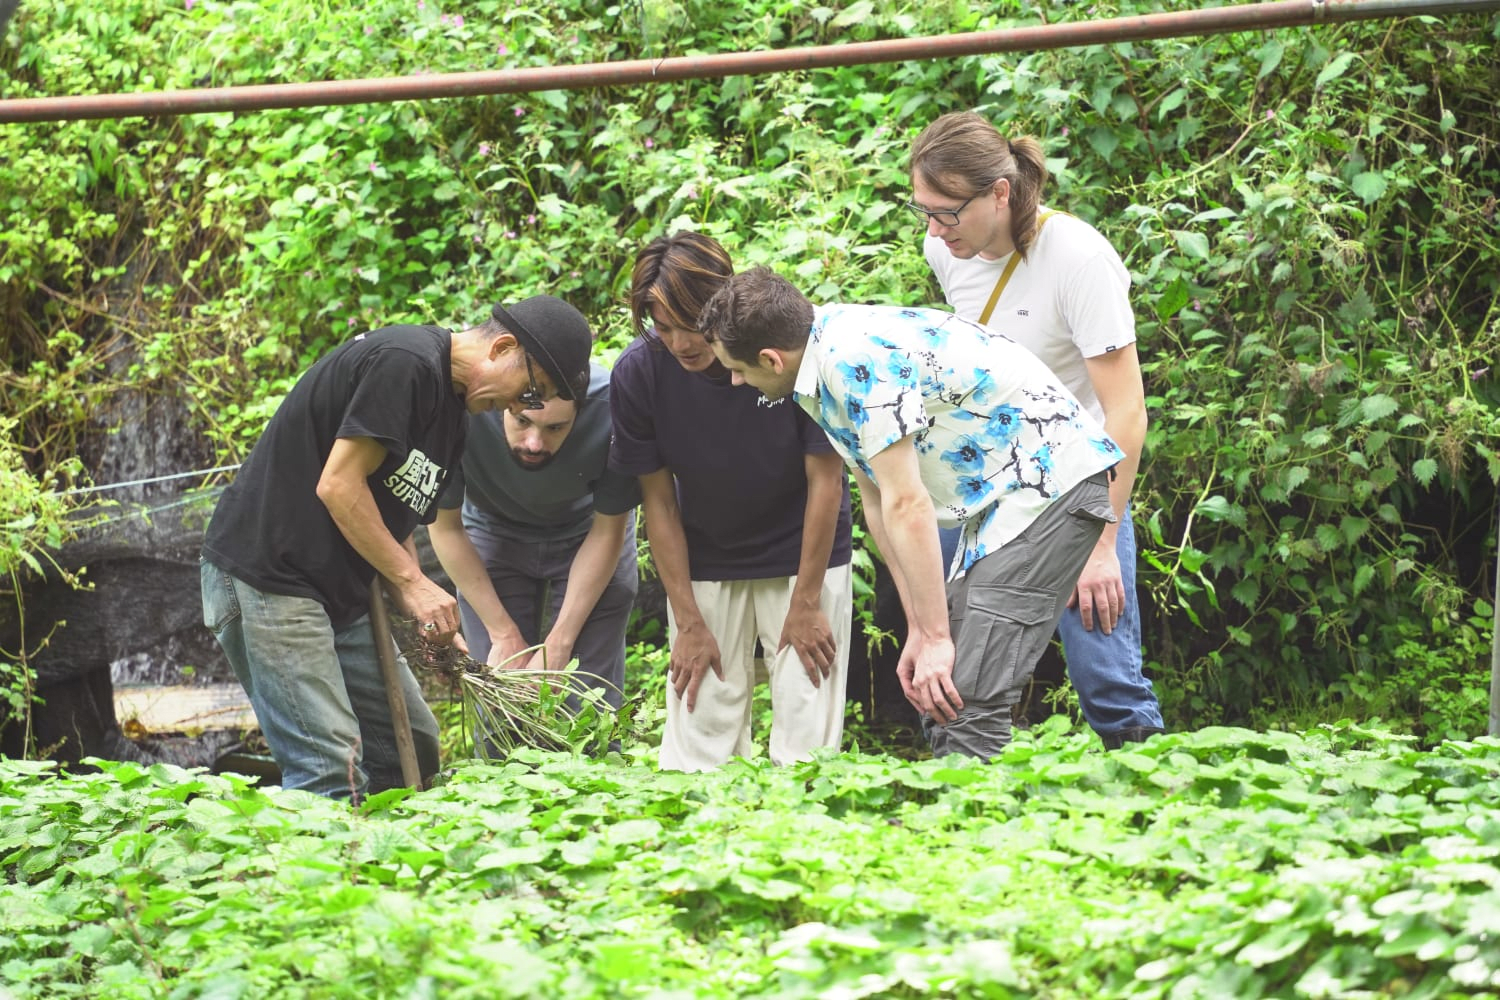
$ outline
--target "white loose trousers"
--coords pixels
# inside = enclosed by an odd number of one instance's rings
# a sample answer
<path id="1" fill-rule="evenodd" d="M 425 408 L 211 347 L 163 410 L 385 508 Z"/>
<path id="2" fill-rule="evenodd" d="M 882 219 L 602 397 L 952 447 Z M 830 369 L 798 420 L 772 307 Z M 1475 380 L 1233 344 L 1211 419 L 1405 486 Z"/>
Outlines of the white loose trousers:
<path id="1" fill-rule="evenodd" d="M 814 747 L 839 747 L 844 722 L 852 609 L 852 576 L 850 564 L 826 570 L 820 602 L 838 646 L 832 671 L 815 688 L 793 646 L 776 650 L 797 577 L 723 581 L 692 581 L 696 602 L 719 649 L 724 675 L 722 682 L 712 670 L 706 672 L 692 713 L 668 683 L 666 698 L 667 713 L 659 762 L 660 769 L 695 772 L 717 769 L 733 757 L 751 753 L 751 705 L 755 681 L 756 639 L 764 650 L 773 711 L 769 745 L 769 758 L 777 765 L 808 759 Z M 677 626 L 669 608 L 669 642 L 676 644 Z"/>

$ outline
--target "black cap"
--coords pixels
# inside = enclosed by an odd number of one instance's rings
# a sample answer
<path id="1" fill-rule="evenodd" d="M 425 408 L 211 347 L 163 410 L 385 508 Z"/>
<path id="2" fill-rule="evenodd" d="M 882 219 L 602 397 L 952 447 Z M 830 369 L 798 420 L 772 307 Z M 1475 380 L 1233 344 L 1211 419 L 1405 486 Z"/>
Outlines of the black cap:
<path id="1" fill-rule="evenodd" d="M 547 295 L 536 295 L 516 303 L 508 310 L 496 304 L 492 309 L 493 318 L 505 327 L 548 374 L 563 399 L 582 401 L 587 398 L 590 378 L 590 357 L 593 337 L 585 318 L 578 310 L 563 300 Z"/>

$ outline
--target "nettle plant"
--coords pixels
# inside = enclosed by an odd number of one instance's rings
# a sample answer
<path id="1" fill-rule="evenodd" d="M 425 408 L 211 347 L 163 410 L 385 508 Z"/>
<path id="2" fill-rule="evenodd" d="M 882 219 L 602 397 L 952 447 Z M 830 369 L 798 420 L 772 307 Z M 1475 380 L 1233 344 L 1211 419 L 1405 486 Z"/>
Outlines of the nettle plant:
<path id="1" fill-rule="evenodd" d="M 526 750 L 499 764 L 463 764 L 429 792 L 387 791 L 358 808 L 296 792 L 259 790 L 245 777 L 103 762 L 98 773 L 65 775 L 49 764 L 0 761 L 0 972 L 16 998 L 170 995 L 536 997 L 915 997 L 1500 996 L 1500 959 L 1492 945 L 1500 905 L 1493 865 L 1498 837 L 1495 741 L 1415 749 L 1415 741 L 1348 726 L 1319 728 L 1303 736 L 1218 728 L 1158 738 L 1134 750 L 1100 754 L 1092 737 L 1056 720 L 1022 733 L 995 763 L 828 754 L 787 768 L 743 760 L 715 774 L 686 775 Z"/>

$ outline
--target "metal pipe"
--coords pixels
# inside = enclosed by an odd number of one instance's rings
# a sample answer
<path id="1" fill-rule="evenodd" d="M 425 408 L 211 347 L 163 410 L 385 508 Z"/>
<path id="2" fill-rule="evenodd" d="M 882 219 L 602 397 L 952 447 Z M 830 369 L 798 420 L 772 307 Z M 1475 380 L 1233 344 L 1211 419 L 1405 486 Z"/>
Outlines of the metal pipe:
<path id="1" fill-rule="evenodd" d="M 78 120 L 340 105 L 613 86 L 1021 51 L 1035 51 L 1127 41 L 1216 34 L 1313 24 L 1429 14 L 1471 12 L 1500 8 L 1500 0 L 1276 0 L 1272 2 L 971 33 L 765 51 L 558 66 L 307 83 L 236 86 L 193 90 L 0 100 L 0 123 Z"/>

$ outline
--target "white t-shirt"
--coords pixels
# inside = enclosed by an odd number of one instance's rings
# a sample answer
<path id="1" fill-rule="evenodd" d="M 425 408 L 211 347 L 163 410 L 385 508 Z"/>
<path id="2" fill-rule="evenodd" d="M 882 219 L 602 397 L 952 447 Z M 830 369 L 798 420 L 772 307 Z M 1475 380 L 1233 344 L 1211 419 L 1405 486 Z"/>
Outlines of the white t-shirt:
<path id="1" fill-rule="evenodd" d="M 1074 217 L 1057 212 L 1046 221 L 1025 258 L 1014 271 L 985 326 L 1016 341 L 1037 355 L 1100 423 L 1105 415 L 1088 375 L 1085 360 L 1123 347 L 1136 341 L 1134 319 L 1128 297 L 1130 277 L 1118 253 L 1094 227 Z M 949 304 L 960 317 L 977 322 L 1011 255 L 992 261 L 976 256 L 965 261 L 954 257 L 939 237 L 927 236 L 923 249 Z"/>

